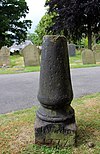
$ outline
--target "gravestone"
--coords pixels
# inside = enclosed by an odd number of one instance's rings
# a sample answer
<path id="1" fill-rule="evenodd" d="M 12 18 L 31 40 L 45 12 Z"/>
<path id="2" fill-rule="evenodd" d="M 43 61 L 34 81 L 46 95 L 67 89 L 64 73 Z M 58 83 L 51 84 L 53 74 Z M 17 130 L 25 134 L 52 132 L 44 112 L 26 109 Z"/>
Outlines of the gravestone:
<path id="1" fill-rule="evenodd" d="M 0 66 L 9 66 L 10 64 L 10 52 L 8 48 L 4 46 L 4 48 L 3 46 L 0 50 Z"/>
<path id="2" fill-rule="evenodd" d="M 95 44 L 92 49 L 94 51 L 95 55 L 96 62 L 100 62 L 100 44 Z"/>
<path id="3" fill-rule="evenodd" d="M 82 51 L 82 60 L 83 64 L 96 64 L 95 55 L 95 54 L 92 50 L 86 49 Z"/>
<path id="4" fill-rule="evenodd" d="M 72 56 L 76 56 L 76 49 L 75 44 L 68 44 L 68 53 L 70 57 Z"/>
<path id="5" fill-rule="evenodd" d="M 73 98 L 73 94 L 70 75 L 69 60 L 68 55 L 67 42 L 65 37 L 64 36 L 48 35 L 49 36 L 44 36 L 42 49 L 41 62 L 40 81 L 39 88 L 38 99 L 40 103 L 40 107 L 37 112 L 36 114 L 35 129 L 35 143 L 38 144 L 44 144 L 48 145 L 65 147 L 74 145 L 75 144 L 76 134 L 76 126 L 75 119 L 74 110 L 70 105 Z"/>
<path id="6" fill-rule="evenodd" d="M 40 60 L 39 51 L 37 50 L 39 50 L 34 44 L 31 44 L 27 45 L 23 50 L 22 48 L 22 53 L 24 60 L 25 67 L 26 66 L 36 66 L 40 65 Z"/>

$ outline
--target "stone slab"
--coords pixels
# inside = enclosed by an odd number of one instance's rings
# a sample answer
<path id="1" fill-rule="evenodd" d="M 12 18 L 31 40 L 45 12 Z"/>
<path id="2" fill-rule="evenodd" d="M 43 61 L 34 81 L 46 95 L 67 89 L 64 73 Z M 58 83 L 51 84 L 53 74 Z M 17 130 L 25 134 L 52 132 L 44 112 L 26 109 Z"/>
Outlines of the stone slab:
<path id="1" fill-rule="evenodd" d="M 100 52 L 100 44 L 96 44 L 91 48 L 95 51 Z"/>
<path id="2" fill-rule="evenodd" d="M 10 64 L 10 52 L 8 48 L 4 46 L 4 47 L 1 48 L 0 53 L 0 66 L 9 66 Z"/>
<path id="3" fill-rule="evenodd" d="M 22 54 L 24 59 L 24 62 L 25 66 L 36 66 L 40 65 L 40 61 L 39 50 L 38 52 L 39 49 L 33 44 L 34 45 L 30 44 L 28 45 L 22 50 Z"/>
<path id="4" fill-rule="evenodd" d="M 70 57 L 75 56 L 76 56 L 76 49 L 75 44 L 68 44 L 68 53 Z"/>
<path id="5" fill-rule="evenodd" d="M 92 49 L 93 50 L 95 54 L 96 62 L 100 62 L 100 44 L 95 44 Z"/>
<path id="6" fill-rule="evenodd" d="M 83 64 L 96 64 L 95 55 L 95 54 L 92 50 L 86 49 L 82 51 L 82 60 Z"/>
<path id="7" fill-rule="evenodd" d="M 58 146 L 63 147 L 74 146 L 76 142 L 76 124 L 74 123 L 68 124 L 65 122 L 58 123 L 54 123 L 43 121 L 37 118 L 36 117 L 35 126 L 35 144 L 45 145 L 57 147 Z"/>

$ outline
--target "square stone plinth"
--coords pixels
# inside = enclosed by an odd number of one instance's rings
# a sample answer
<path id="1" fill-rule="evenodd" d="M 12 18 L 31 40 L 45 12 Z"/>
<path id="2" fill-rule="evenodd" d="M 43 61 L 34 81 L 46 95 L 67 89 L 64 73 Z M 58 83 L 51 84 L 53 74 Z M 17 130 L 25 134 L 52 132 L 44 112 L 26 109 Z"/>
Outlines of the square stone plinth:
<path id="1" fill-rule="evenodd" d="M 55 123 L 43 121 L 37 118 L 36 117 L 35 125 L 34 130 L 35 128 L 35 144 L 37 144 L 42 145 L 40 144 L 51 146 L 55 146 L 66 147 L 75 145 L 76 139 L 76 125 L 75 123 L 67 124 L 67 122 Z"/>

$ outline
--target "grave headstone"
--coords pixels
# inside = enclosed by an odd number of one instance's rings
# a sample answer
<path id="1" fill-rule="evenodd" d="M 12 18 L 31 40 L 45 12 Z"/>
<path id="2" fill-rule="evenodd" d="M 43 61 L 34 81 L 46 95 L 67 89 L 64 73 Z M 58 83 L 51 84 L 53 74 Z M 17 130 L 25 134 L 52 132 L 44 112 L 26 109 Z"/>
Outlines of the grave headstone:
<path id="1" fill-rule="evenodd" d="M 76 56 L 76 48 L 75 44 L 68 44 L 68 53 L 70 57 L 72 56 Z"/>
<path id="2" fill-rule="evenodd" d="M 95 55 L 96 62 L 100 62 L 100 44 L 95 44 L 92 49 L 94 51 Z"/>
<path id="3" fill-rule="evenodd" d="M 0 66 L 9 66 L 10 64 L 10 52 L 8 48 L 4 46 L 4 48 L 3 46 L 0 50 Z"/>
<path id="4" fill-rule="evenodd" d="M 70 75 L 69 61 L 67 45 L 66 39 L 64 36 L 48 35 L 43 38 L 43 42 L 41 60 L 40 82 L 39 88 L 38 99 L 41 105 L 36 114 L 35 129 L 35 143 L 38 144 L 44 144 L 48 145 L 65 147 L 74 145 L 75 144 L 76 132 L 76 127 L 74 110 L 70 105 L 73 98 L 73 94 Z"/>
<path id="5" fill-rule="evenodd" d="M 39 51 L 37 50 L 39 50 L 34 44 L 30 44 L 28 45 L 22 50 L 22 54 L 24 59 L 24 62 L 25 66 L 36 66 L 40 65 L 40 60 Z"/>
<path id="6" fill-rule="evenodd" d="M 82 51 L 82 60 L 83 64 L 96 64 L 95 55 L 95 54 L 92 50 L 88 49 L 86 49 Z"/>

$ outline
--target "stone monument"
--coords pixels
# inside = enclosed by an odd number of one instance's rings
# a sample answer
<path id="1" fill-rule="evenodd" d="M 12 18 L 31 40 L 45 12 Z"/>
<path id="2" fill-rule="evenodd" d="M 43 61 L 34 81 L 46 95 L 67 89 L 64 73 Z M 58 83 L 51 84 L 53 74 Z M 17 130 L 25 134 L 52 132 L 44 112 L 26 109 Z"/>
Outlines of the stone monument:
<path id="1" fill-rule="evenodd" d="M 70 105 L 73 98 L 73 94 L 70 75 L 69 60 L 68 55 L 67 42 L 65 37 L 64 36 L 48 35 L 49 36 L 44 36 L 43 41 L 42 51 L 41 60 L 40 81 L 39 86 L 38 99 L 41 105 L 36 114 L 35 128 L 35 143 L 38 144 L 43 144 L 57 146 L 65 147 L 67 146 L 74 145 L 75 141 L 76 133 L 76 127 L 74 110 Z"/>
<path id="2" fill-rule="evenodd" d="M 68 52 L 70 57 L 75 56 L 76 56 L 76 49 L 75 44 L 68 44 Z"/>
<path id="3" fill-rule="evenodd" d="M 10 53 L 9 49 L 5 46 L 1 48 L 0 51 L 0 66 L 9 66 L 10 64 Z"/>
<path id="4" fill-rule="evenodd" d="M 92 49 L 94 51 L 95 55 L 96 62 L 100 62 L 100 44 L 95 44 Z"/>
<path id="5" fill-rule="evenodd" d="M 27 45 L 23 50 L 22 48 L 22 53 L 24 60 L 25 67 L 26 66 L 36 66 L 40 65 L 40 60 L 39 51 L 37 50 L 39 50 L 34 44 L 31 44 Z"/>
<path id="6" fill-rule="evenodd" d="M 95 55 L 95 54 L 92 50 L 88 49 L 86 49 L 82 51 L 82 60 L 83 64 L 96 64 Z"/>

